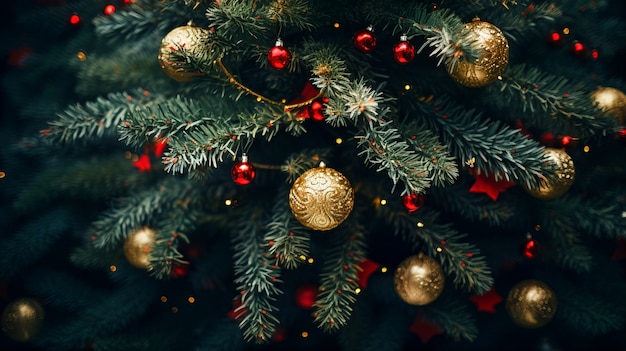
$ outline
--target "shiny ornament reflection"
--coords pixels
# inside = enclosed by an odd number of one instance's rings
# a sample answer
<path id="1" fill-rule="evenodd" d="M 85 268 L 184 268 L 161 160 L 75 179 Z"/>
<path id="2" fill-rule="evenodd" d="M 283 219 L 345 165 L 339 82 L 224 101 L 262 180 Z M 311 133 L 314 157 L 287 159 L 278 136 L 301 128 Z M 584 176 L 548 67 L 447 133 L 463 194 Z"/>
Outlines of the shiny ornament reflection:
<path id="1" fill-rule="evenodd" d="M 399 264 L 394 274 L 394 286 L 396 291 L 402 300 L 411 305 L 426 305 L 437 299 L 443 290 L 445 283 L 445 275 L 439 263 L 432 258 L 421 253 L 408 257 Z"/>

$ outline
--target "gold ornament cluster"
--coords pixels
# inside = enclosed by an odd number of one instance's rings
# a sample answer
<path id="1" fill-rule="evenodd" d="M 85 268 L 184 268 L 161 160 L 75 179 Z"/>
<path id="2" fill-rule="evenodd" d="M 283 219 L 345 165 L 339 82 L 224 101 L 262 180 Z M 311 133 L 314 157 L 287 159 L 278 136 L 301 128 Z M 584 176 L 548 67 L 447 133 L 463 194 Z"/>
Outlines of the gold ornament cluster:
<path id="1" fill-rule="evenodd" d="M 401 262 L 396 269 L 394 275 L 394 286 L 397 293 L 402 300 L 411 305 L 425 305 L 429 304 L 438 298 L 442 291 L 445 285 L 445 275 L 439 263 L 434 259 L 421 253 L 408 257 Z"/>
<path id="2" fill-rule="evenodd" d="M 536 328 L 541 327 L 549 323 L 556 312 L 557 306 L 557 299 L 553 290 L 546 284 L 538 280 L 530 279 L 519 282 L 512 288 L 507 296 L 505 304 L 507 312 L 514 323 L 525 328 Z"/>
<path id="3" fill-rule="evenodd" d="M 549 161 L 555 165 L 555 172 L 544 179 L 539 187 L 535 188 L 529 188 L 524 185 L 524 189 L 533 197 L 544 200 L 557 198 L 565 194 L 572 185 L 575 179 L 575 167 L 572 158 L 566 153 L 564 149 L 545 147 L 544 152 L 548 157 Z"/>
<path id="4" fill-rule="evenodd" d="M 626 126 L 626 94 L 616 88 L 610 87 L 599 87 L 591 93 L 592 103 L 602 110 L 604 114 L 612 116 L 619 126 Z"/>
<path id="5" fill-rule="evenodd" d="M 158 236 L 157 232 L 152 228 L 146 226 L 130 233 L 124 243 L 123 249 L 124 255 L 129 263 L 133 266 L 137 268 L 146 270 L 150 268 L 150 250 L 154 245 Z"/>
<path id="6" fill-rule="evenodd" d="M 294 217 L 303 225 L 311 229 L 323 231 L 334 229 L 348 217 L 354 207 L 354 192 L 349 180 L 341 173 L 321 163 L 319 167 L 313 168 L 308 170 L 298 177 L 292 186 L 289 193 L 289 204 Z"/>
<path id="7" fill-rule="evenodd" d="M 30 340 L 38 334 L 43 324 L 45 316 L 44 308 L 36 299 L 26 297 L 15 300 L 8 304 L 3 311 L 1 318 L 2 330 L 7 336 L 16 341 L 25 342 Z"/>
<path id="8" fill-rule="evenodd" d="M 455 61 L 447 64 L 447 69 L 449 76 L 462 85 L 475 88 L 487 86 L 496 80 L 505 71 L 509 58 L 509 45 L 507 40 L 500 29 L 493 24 L 475 19 L 464 27 L 462 34 L 469 33 L 470 36 L 481 51 L 481 55 L 473 61 L 469 61 L 462 57 Z"/>
<path id="9" fill-rule="evenodd" d="M 176 51 L 183 49 L 192 50 L 200 46 L 205 46 L 204 41 L 208 35 L 207 29 L 192 25 L 186 25 L 175 28 L 168 33 L 162 40 L 158 55 L 158 60 L 163 71 L 171 78 L 179 82 L 188 82 L 192 80 L 201 73 L 189 69 L 186 63 L 175 59 Z"/>

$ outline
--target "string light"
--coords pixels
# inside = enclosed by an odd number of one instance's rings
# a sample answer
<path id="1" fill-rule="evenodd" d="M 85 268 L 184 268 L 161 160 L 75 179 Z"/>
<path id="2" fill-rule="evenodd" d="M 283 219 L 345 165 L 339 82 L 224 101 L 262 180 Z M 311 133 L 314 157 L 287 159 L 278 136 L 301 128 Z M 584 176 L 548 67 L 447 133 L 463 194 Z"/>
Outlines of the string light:
<path id="1" fill-rule="evenodd" d="M 168 298 L 164 295 L 160 297 L 160 301 L 164 303 L 167 302 Z"/>
<path id="2" fill-rule="evenodd" d="M 77 58 L 81 61 L 85 61 L 87 58 L 86 53 L 82 51 L 79 51 L 77 54 Z"/>
<path id="3" fill-rule="evenodd" d="M 114 265 L 112 265 L 109 267 L 110 271 L 115 272 L 117 269 L 118 268 Z"/>
<path id="4" fill-rule="evenodd" d="M 586 154 L 587 153 L 590 151 L 590 148 L 587 144 L 586 146 L 584 146 L 583 150 Z"/>
<path id="5" fill-rule="evenodd" d="M 192 296 L 191 295 L 188 299 L 188 302 L 191 304 L 195 303 L 195 298 Z"/>
<path id="6" fill-rule="evenodd" d="M 384 206 L 385 205 L 387 204 L 387 200 L 385 199 L 381 199 L 380 202 L 380 204 Z"/>
<path id="7" fill-rule="evenodd" d="M 301 334 L 301 335 L 303 338 L 307 338 L 309 335 L 307 331 L 303 331 Z"/>
<path id="8" fill-rule="evenodd" d="M 232 200 L 228 199 L 227 198 L 224 202 L 225 205 L 227 206 L 231 206 L 232 204 Z"/>
<path id="9" fill-rule="evenodd" d="M 341 137 L 340 139 L 339 137 L 335 139 L 336 144 L 342 144 L 343 141 Z"/>
<path id="10" fill-rule="evenodd" d="M 311 264 L 314 262 L 314 259 L 311 257 L 312 258 L 308 258 L 307 261 L 310 265 Z"/>
<path id="11" fill-rule="evenodd" d="M 383 266 L 381 269 L 382 274 L 383 273 L 386 273 L 388 270 L 388 268 Z"/>
<path id="12" fill-rule="evenodd" d="M 425 226 L 424 223 L 420 222 L 418 222 L 417 225 L 418 228 L 423 228 Z"/>
<path id="13" fill-rule="evenodd" d="M 4 171 L 0 171 L 0 179 L 5 178 L 6 174 Z"/>

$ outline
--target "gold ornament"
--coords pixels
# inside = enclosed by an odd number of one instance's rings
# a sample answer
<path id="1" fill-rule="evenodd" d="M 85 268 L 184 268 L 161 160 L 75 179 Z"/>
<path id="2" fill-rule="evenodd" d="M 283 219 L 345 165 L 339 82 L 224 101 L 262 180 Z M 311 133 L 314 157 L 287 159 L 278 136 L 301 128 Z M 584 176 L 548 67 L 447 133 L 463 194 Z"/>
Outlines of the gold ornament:
<path id="1" fill-rule="evenodd" d="M 500 29 L 490 23 L 476 19 L 471 22 L 467 23 L 461 34 L 469 33 L 477 49 L 482 49 L 480 57 L 471 62 L 462 57 L 457 60 L 453 63 L 451 62 L 447 64 L 447 71 L 451 78 L 463 85 L 469 87 L 484 87 L 494 82 L 505 69 L 508 63 L 509 55 L 509 45 L 507 40 Z"/>
<path id="2" fill-rule="evenodd" d="M 608 87 L 600 87 L 591 93 L 591 98 L 593 103 L 602 110 L 605 114 L 613 116 L 618 125 L 622 126 L 626 126 L 626 94 L 616 88 Z"/>
<path id="3" fill-rule="evenodd" d="M 530 279 L 519 282 L 510 290 L 505 303 L 507 312 L 512 320 L 518 325 L 525 328 L 537 328 L 545 325 L 551 321 L 557 309 L 557 302 L 556 295 L 550 287 L 541 281 Z"/>
<path id="4" fill-rule="evenodd" d="M 175 59 L 175 52 L 183 48 L 187 50 L 192 50 L 197 47 L 203 45 L 203 41 L 207 36 L 208 31 L 200 27 L 190 25 L 186 25 L 175 28 L 166 35 L 162 40 L 158 56 L 158 60 L 163 71 L 171 78 L 179 82 L 189 82 L 196 76 L 201 75 L 201 73 L 196 71 L 190 71 L 185 62 L 181 61 L 180 58 Z"/>
<path id="5" fill-rule="evenodd" d="M 430 303 L 437 299 L 443 290 L 445 283 L 445 275 L 439 263 L 432 258 L 421 253 L 407 258 L 402 261 L 396 269 L 394 275 L 394 283 L 395 289 L 402 300 L 411 305 L 425 305 Z"/>
<path id="6" fill-rule="evenodd" d="M 150 268 L 149 253 L 157 238 L 157 232 L 153 229 L 149 227 L 142 227 L 129 235 L 125 241 L 123 249 L 125 257 L 130 264 L 141 269 L 146 269 Z"/>
<path id="7" fill-rule="evenodd" d="M 573 159 L 562 149 L 545 147 L 544 153 L 549 156 L 549 161 L 555 165 L 555 172 L 543 180 L 541 184 L 538 188 L 529 188 L 524 185 L 524 189 L 532 196 L 539 199 L 553 199 L 561 196 L 567 192 L 573 183 L 575 178 L 575 169 Z"/>
<path id="8" fill-rule="evenodd" d="M 322 162 L 319 167 L 308 170 L 298 177 L 292 186 L 289 193 L 289 205 L 294 216 L 301 224 L 311 229 L 323 231 L 330 230 L 336 227 L 344 221 L 352 211 L 354 203 L 354 193 L 350 183 L 344 175 L 334 169 L 326 167 Z"/>
<path id="9" fill-rule="evenodd" d="M 35 299 L 26 297 L 15 300 L 6 306 L 2 314 L 1 320 L 3 332 L 12 339 L 22 342 L 28 341 L 37 335 L 43 323 L 45 315 L 42 305 Z"/>

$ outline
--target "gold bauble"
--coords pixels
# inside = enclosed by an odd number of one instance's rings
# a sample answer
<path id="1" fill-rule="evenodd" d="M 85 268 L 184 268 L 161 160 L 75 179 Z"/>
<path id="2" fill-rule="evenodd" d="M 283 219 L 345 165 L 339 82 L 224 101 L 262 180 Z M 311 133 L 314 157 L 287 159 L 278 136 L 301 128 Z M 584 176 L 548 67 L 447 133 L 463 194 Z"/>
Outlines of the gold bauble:
<path id="1" fill-rule="evenodd" d="M 437 299 L 443 290 L 445 283 L 445 275 L 439 263 L 432 258 L 421 253 L 413 256 L 410 256 L 402 261 L 396 269 L 394 275 L 394 286 L 396 291 L 402 300 L 411 305 L 425 305 L 430 303 Z"/>
<path id="2" fill-rule="evenodd" d="M 354 193 L 350 183 L 344 175 L 334 169 L 326 167 L 323 163 L 318 167 L 308 170 L 298 177 L 292 186 L 289 193 L 289 205 L 294 216 L 301 224 L 311 229 L 323 231 L 330 230 L 336 227 L 344 221 L 352 211 L 354 203 Z"/>
<path id="3" fill-rule="evenodd" d="M 162 40 L 158 56 L 158 60 L 163 71 L 171 78 L 179 82 L 189 82 L 196 76 L 201 75 L 201 73 L 196 71 L 190 71 L 185 62 L 173 59 L 175 52 L 183 48 L 186 50 L 191 50 L 203 44 L 203 40 L 207 38 L 208 30 L 192 25 L 186 25 L 175 28 L 166 35 Z"/>
<path id="4" fill-rule="evenodd" d="M 449 76 L 462 85 L 469 87 L 483 87 L 490 84 L 496 80 L 505 69 L 508 63 L 509 57 L 509 45 L 507 40 L 500 29 L 490 23 L 476 19 L 466 25 L 461 34 L 469 32 L 474 44 L 477 49 L 482 50 L 480 56 L 472 62 L 468 61 L 463 57 L 459 58 L 453 65 L 451 62 L 447 64 L 447 69 Z"/>
<path id="5" fill-rule="evenodd" d="M 600 108 L 605 114 L 613 116 L 618 125 L 622 126 L 626 126 L 626 94 L 616 88 L 608 87 L 600 87 L 591 93 L 591 97 L 593 104 Z"/>
<path id="6" fill-rule="evenodd" d="M 141 269 L 146 269 L 150 268 L 149 253 L 157 238 L 157 232 L 153 229 L 149 227 L 143 227 L 133 232 L 126 238 L 123 249 L 125 257 L 130 264 Z"/>
<path id="7" fill-rule="evenodd" d="M 3 332 L 12 339 L 23 342 L 30 340 L 37 335 L 43 323 L 45 315 L 42 305 L 35 299 L 26 297 L 15 300 L 6 306 L 2 314 L 1 320 Z"/>
<path id="8" fill-rule="evenodd" d="M 539 199 L 553 199 L 561 196 L 567 192 L 573 183 L 575 178 L 575 169 L 573 160 L 563 149 L 546 147 L 543 152 L 549 157 L 549 161 L 555 165 L 554 173 L 542 180 L 541 185 L 537 188 L 529 188 L 524 185 L 524 189 L 532 196 Z"/>
<path id="9" fill-rule="evenodd" d="M 537 328 L 545 325 L 551 321 L 557 309 L 557 299 L 555 294 L 551 288 L 543 282 L 532 279 L 518 282 L 510 291 L 505 302 L 507 312 L 512 320 L 518 325 L 525 328 Z"/>

